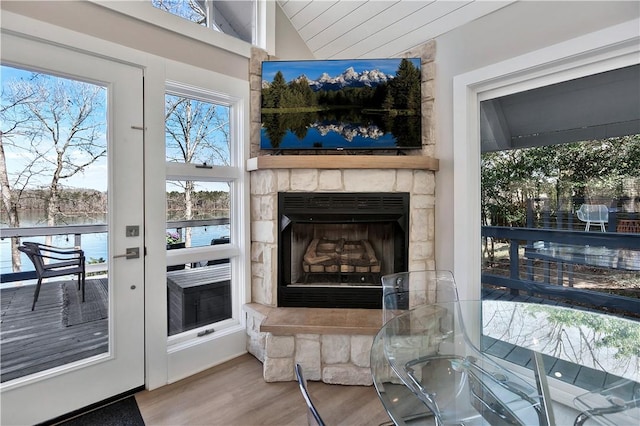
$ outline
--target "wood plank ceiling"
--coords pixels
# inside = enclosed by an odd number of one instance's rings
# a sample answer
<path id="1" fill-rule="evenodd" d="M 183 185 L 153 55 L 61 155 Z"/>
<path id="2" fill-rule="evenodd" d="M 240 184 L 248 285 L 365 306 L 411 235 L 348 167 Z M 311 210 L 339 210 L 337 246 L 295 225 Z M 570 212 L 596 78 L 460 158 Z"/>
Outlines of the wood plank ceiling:
<path id="1" fill-rule="evenodd" d="M 409 50 L 455 28 L 510 4 L 513 1 L 458 1 L 438 0 L 434 1 L 414 0 L 278 0 L 279 5 L 303 40 L 317 59 L 379 58 L 396 57 Z"/>

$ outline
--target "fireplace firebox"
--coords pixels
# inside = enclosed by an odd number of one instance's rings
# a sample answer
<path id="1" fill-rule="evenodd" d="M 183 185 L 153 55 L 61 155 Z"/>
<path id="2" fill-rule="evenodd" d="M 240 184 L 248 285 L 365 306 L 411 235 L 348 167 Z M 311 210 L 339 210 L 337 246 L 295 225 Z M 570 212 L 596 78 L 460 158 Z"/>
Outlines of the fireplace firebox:
<path id="1" fill-rule="evenodd" d="M 314 193 L 280 192 L 278 196 L 278 306 L 287 307 L 364 308 L 381 309 L 382 293 L 380 276 L 407 270 L 409 227 L 409 193 Z"/>

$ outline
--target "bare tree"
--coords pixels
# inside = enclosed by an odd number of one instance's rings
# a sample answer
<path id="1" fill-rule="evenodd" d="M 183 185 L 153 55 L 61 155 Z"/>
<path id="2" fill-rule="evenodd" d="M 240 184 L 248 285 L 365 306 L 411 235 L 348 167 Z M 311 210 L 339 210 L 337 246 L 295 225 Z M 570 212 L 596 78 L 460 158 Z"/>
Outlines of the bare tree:
<path id="1" fill-rule="evenodd" d="M 201 25 L 206 25 L 206 19 L 207 15 L 206 10 L 206 2 L 202 0 L 190 0 L 186 1 L 180 0 L 152 0 L 153 5 L 158 8 L 179 16 Z"/>
<path id="2" fill-rule="evenodd" d="M 229 153 L 228 116 L 222 113 L 219 108 L 224 108 L 215 104 L 167 94 L 165 114 L 167 141 L 167 156 L 170 161 L 177 161 L 187 163 L 229 165 Z M 180 184 L 184 192 L 184 219 L 188 220 L 193 218 L 193 208 L 192 195 L 195 188 L 194 181 L 186 181 Z M 191 239 L 191 231 L 189 227 L 185 236 L 185 243 L 190 247 Z"/>
<path id="3" fill-rule="evenodd" d="M 63 181 L 83 172 L 87 167 L 106 154 L 106 90 L 102 86 L 32 72 L 28 77 L 3 84 L 1 113 L 2 125 L 0 143 L 0 181 L 2 187 L 2 209 L 7 215 L 10 227 L 20 227 L 19 214 L 21 194 L 27 186 L 45 188 L 46 226 L 55 226 L 60 213 L 58 202 Z M 13 269 L 19 270 L 20 265 L 16 242 L 12 242 Z M 16 158 L 10 171 L 6 162 L 7 150 Z"/>
<path id="4" fill-rule="evenodd" d="M 0 211 L 6 215 L 6 221 L 9 227 L 20 227 L 19 209 L 18 211 L 20 198 L 25 186 L 18 189 L 15 184 L 13 188 L 9 180 L 4 146 L 5 140 L 11 141 L 11 136 L 18 133 L 20 128 L 27 120 L 23 117 L 18 117 L 13 114 L 18 108 L 18 106 L 27 101 L 32 96 L 32 92 L 23 93 L 21 97 L 15 97 L 9 102 L 5 102 L 5 92 L 3 87 L 1 99 L 3 104 L 0 107 L 0 115 L 2 126 L 0 130 L 0 185 L 2 204 L 2 208 Z M 11 237 L 11 246 L 12 270 L 16 272 L 21 271 L 21 258 L 18 248 L 20 241 L 20 237 Z M 23 180 L 19 178 L 18 181 Z"/>

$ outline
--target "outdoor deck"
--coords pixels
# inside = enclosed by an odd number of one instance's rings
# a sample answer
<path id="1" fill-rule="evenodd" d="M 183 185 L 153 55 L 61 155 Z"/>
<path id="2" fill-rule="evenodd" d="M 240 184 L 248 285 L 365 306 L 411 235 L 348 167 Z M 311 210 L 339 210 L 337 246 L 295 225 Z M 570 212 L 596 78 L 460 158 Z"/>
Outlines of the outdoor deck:
<path id="1" fill-rule="evenodd" d="M 0 358 L 1 383 L 20 377 L 42 371 L 106 352 L 108 348 L 108 310 L 107 283 L 106 279 L 86 279 L 86 302 L 81 302 L 81 293 L 76 290 L 76 281 L 56 281 L 43 284 L 35 310 L 31 311 L 34 289 L 32 285 L 9 288 L 0 290 L 1 311 L 0 336 L 1 353 Z"/>

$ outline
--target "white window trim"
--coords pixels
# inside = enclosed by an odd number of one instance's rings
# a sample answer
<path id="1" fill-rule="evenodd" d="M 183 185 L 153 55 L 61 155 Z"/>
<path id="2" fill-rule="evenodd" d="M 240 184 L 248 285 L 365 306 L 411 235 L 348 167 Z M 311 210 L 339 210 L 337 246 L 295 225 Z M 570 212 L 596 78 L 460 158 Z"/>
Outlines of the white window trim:
<path id="1" fill-rule="evenodd" d="M 640 19 L 626 22 L 517 57 L 456 76 L 453 80 L 453 140 L 454 162 L 454 272 L 459 289 L 461 299 L 479 299 L 481 294 L 480 153 L 480 143 L 479 106 L 481 101 L 618 68 L 640 63 Z"/>
<path id="2" fill-rule="evenodd" d="M 169 62 L 167 69 L 165 93 L 192 98 L 230 107 L 230 150 L 231 164 L 227 166 L 214 166 L 210 169 L 194 169 L 194 165 L 166 162 L 166 179 L 213 181 L 231 182 L 230 189 L 231 203 L 230 218 L 232 243 L 224 246 L 199 247 L 182 250 L 176 250 L 166 254 L 172 258 L 172 263 L 186 263 L 210 258 L 212 253 L 217 257 L 231 257 L 231 278 L 232 318 L 214 324 L 167 337 L 167 383 L 174 382 L 209 367 L 239 355 L 235 348 L 245 345 L 245 321 L 241 308 L 250 299 L 250 264 L 247 254 L 250 246 L 248 213 L 249 209 L 248 173 L 244 170 L 248 149 L 248 109 L 249 91 L 247 83 L 176 62 Z M 212 327 L 216 330 L 213 334 L 197 337 L 197 332 Z M 219 88 L 226 88 L 222 93 Z"/>

